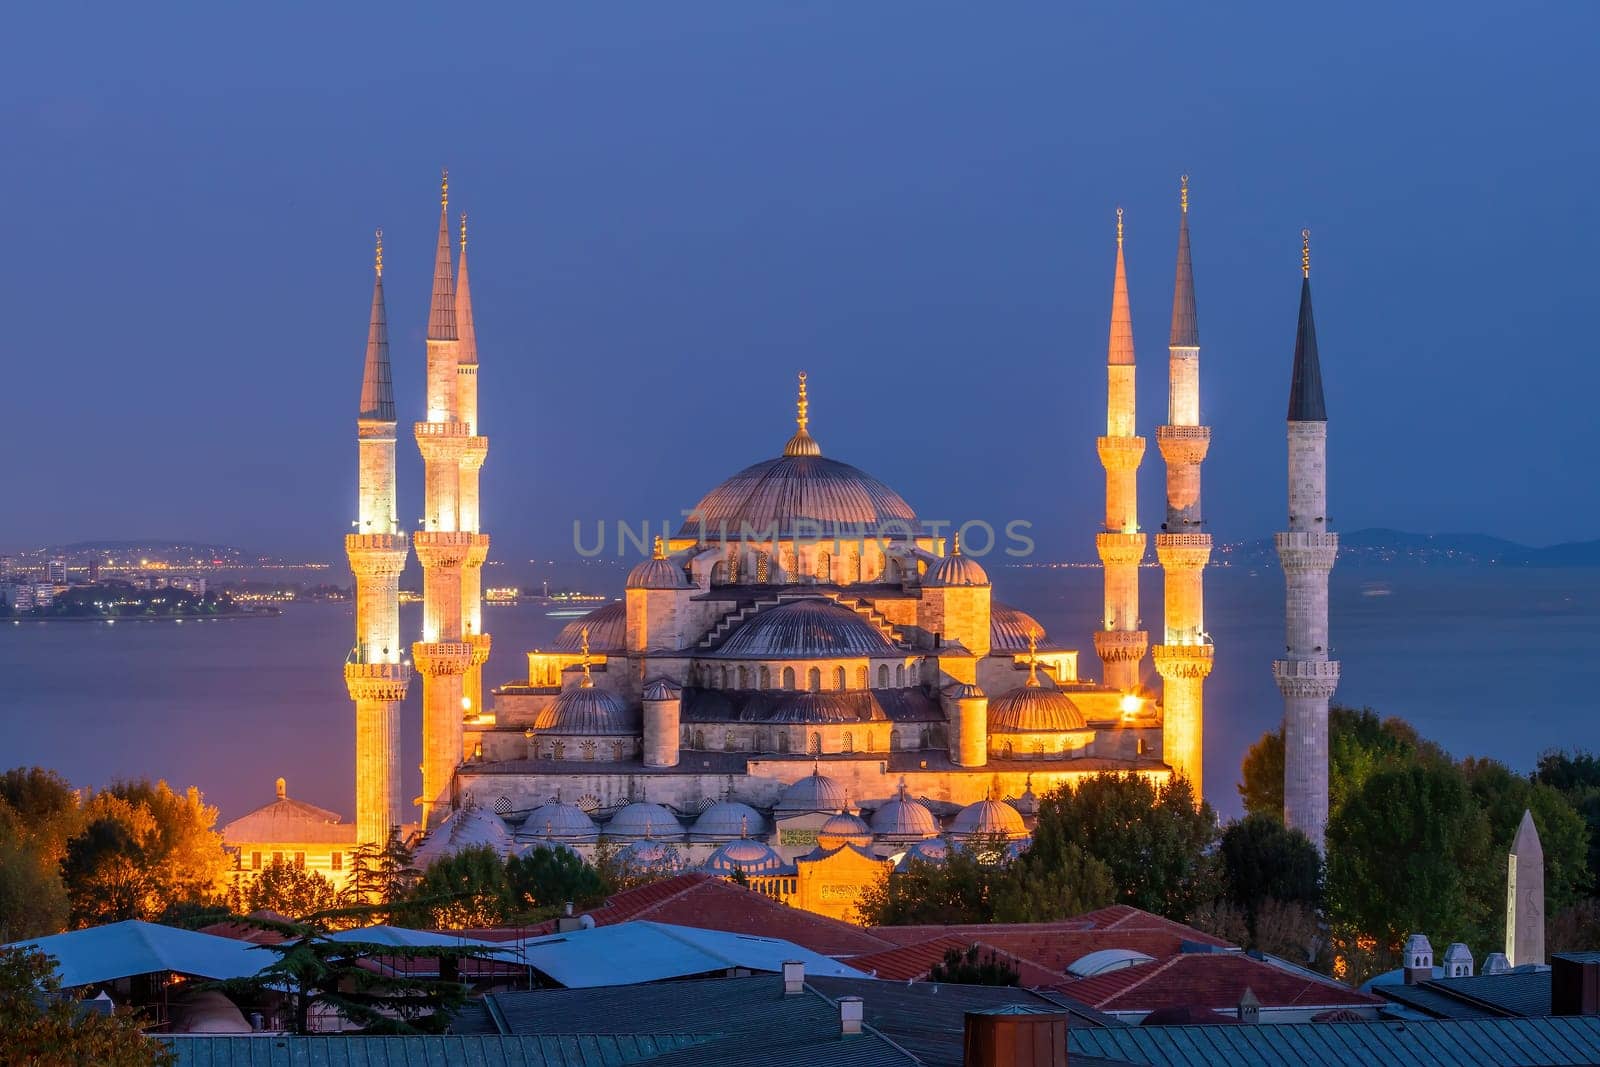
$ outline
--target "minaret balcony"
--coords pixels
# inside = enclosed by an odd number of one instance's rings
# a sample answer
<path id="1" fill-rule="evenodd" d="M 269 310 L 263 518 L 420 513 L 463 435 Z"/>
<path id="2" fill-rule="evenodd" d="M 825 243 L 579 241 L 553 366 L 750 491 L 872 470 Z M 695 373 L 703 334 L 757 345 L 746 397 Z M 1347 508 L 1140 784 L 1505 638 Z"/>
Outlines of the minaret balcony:
<path id="1" fill-rule="evenodd" d="M 467 634 L 464 641 L 472 647 L 471 662 L 471 668 L 481 667 L 486 662 L 490 655 L 492 644 L 491 634 L 486 633 Z"/>
<path id="2" fill-rule="evenodd" d="M 1331 697 L 1337 687 L 1340 676 L 1340 664 L 1337 660 L 1315 659 L 1274 660 L 1273 674 L 1281 693 L 1287 697 L 1306 697 L 1324 699 Z"/>
<path id="3" fill-rule="evenodd" d="M 352 700 L 374 700 L 386 702 L 398 702 L 404 700 L 413 671 L 409 664 L 382 662 L 367 663 L 358 660 L 358 649 L 352 652 L 352 658 L 345 663 L 344 674 L 348 692 Z"/>
<path id="4" fill-rule="evenodd" d="M 1159 675 L 1163 678 L 1194 679 L 1207 677 L 1212 670 L 1215 648 L 1209 643 L 1190 644 L 1165 644 L 1155 646 L 1151 651 L 1153 661 Z"/>
<path id="5" fill-rule="evenodd" d="M 1099 556 L 1104 566 L 1136 566 L 1142 561 L 1148 541 L 1144 533 L 1101 533 L 1096 535 L 1096 545 Z"/>
<path id="6" fill-rule="evenodd" d="M 371 533 L 365 534 L 357 533 L 345 535 L 345 546 L 347 554 L 354 564 L 358 556 L 398 556 L 402 563 L 408 551 L 409 539 L 405 533 L 389 534 Z"/>
<path id="7" fill-rule="evenodd" d="M 1199 570 L 1208 564 L 1212 548 L 1212 540 L 1210 534 L 1158 534 L 1156 538 L 1156 550 L 1158 559 L 1162 567 L 1167 571 Z"/>
<path id="8" fill-rule="evenodd" d="M 1148 634 L 1144 631 L 1098 630 L 1093 633 L 1093 641 L 1097 655 L 1103 661 L 1137 661 L 1142 659 L 1148 648 Z"/>
<path id="9" fill-rule="evenodd" d="M 417 642 L 412 647 L 416 669 L 422 674 L 435 677 L 465 674 L 472 667 L 473 646 L 465 641 L 444 641 L 440 642 Z"/>
<path id="10" fill-rule="evenodd" d="M 462 447 L 460 463 L 464 469 L 476 470 L 482 467 L 486 460 L 488 449 L 488 438 L 484 436 L 467 436 Z"/>
<path id="11" fill-rule="evenodd" d="M 419 531 L 411 537 L 420 564 L 426 569 L 445 569 L 463 566 L 471 555 L 481 546 L 483 552 L 487 553 L 488 539 L 487 535 L 461 531 Z"/>
<path id="12" fill-rule="evenodd" d="M 1281 566 L 1286 572 L 1305 571 L 1329 571 L 1333 566 L 1338 552 L 1338 534 L 1329 532 L 1291 531 L 1275 533 L 1274 540 Z"/>
<path id="13" fill-rule="evenodd" d="M 1097 439 L 1097 450 L 1103 466 L 1107 471 L 1122 471 L 1138 469 L 1146 448 L 1146 438 L 1134 436 L 1102 436 Z"/>
<path id="14" fill-rule="evenodd" d="M 1212 429 L 1204 426 L 1158 426 L 1156 434 L 1158 446 L 1167 466 L 1190 466 L 1200 464 L 1207 456 Z"/>

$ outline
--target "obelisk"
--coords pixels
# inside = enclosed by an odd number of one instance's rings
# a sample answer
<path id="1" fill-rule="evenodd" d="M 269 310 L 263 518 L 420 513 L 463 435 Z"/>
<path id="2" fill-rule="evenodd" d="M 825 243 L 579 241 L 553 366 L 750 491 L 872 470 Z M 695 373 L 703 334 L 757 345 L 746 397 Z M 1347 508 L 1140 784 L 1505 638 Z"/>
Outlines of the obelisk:
<path id="1" fill-rule="evenodd" d="M 1545 963 L 1544 873 L 1542 847 L 1530 811 L 1525 811 L 1508 856 L 1507 916 L 1505 954 L 1512 967 Z"/>

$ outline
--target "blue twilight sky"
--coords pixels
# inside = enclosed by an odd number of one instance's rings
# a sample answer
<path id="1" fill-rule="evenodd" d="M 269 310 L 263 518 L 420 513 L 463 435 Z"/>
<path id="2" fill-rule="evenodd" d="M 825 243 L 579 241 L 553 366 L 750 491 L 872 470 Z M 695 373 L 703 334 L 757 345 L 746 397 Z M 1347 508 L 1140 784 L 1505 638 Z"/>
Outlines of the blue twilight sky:
<path id="1" fill-rule="evenodd" d="M 394 373 L 403 424 L 421 416 L 424 325 L 440 165 L 451 167 L 453 203 L 470 212 L 486 433 L 485 514 L 500 559 L 567 553 L 573 520 L 672 518 L 724 475 L 778 451 L 790 431 L 794 371 L 811 372 L 814 431 L 826 453 L 869 469 L 930 517 L 1032 520 L 1044 554 L 1090 559 L 1103 485 L 1092 439 L 1102 431 L 1114 206 L 1125 206 L 1144 433 L 1163 420 L 1179 173 L 1191 173 L 1205 417 L 1215 436 L 1205 471 L 1208 520 L 1223 540 L 1268 535 L 1284 516 L 1284 419 L 1299 277 L 1299 228 L 1312 227 L 1315 295 L 1331 422 L 1331 515 L 1336 526 L 1485 531 L 1536 543 L 1600 536 L 1600 499 L 1592 490 L 1600 160 L 1594 63 L 1600 4 L 1347 5 L 806 3 L 542 4 L 538 5 L 28 5 L 8 14 L 0 100 L 4 368 L 0 375 L 0 548 L 79 538 L 177 536 L 336 559 L 353 510 L 355 412 L 370 290 L 371 230 L 385 228 Z M 421 514 L 420 464 L 407 434 L 401 442 L 403 523 Z M 1142 473 L 1143 518 L 1156 527 L 1163 470 L 1152 446 Z"/>

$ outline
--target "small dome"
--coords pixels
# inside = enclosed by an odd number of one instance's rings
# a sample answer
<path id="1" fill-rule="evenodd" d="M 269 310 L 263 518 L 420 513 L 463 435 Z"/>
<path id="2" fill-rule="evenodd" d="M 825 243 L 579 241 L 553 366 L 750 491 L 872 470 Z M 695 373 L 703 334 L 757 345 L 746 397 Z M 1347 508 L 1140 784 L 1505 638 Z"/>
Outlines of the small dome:
<path id="1" fill-rule="evenodd" d="M 1021 815 L 1010 805 L 994 799 L 984 799 L 967 806 L 957 814 L 951 826 L 951 833 L 960 837 L 978 837 L 996 835 L 1012 838 L 1026 837 L 1027 832 Z"/>
<path id="2" fill-rule="evenodd" d="M 738 872 L 748 875 L 755 874 L 773 874 L 782 870 L 785 865 L 780 855 L 763 841 L 747 839 L 735 839 L 720 846 L 708 857 L 703 866 L 707 872 L 726 877 Z"/>
<path id="3" fill-rule="evenodd" d="M 519 832 L 520 836 L 552 841 L 575 840 L 593 840 L 598 836 L 599 828 L 586 812 L 575 805 L 555 800 L 551 800 L 540 806 L 527 816 Z"/>
<path id="4" fill-rule="evenodd" d="M 936 836 L 916 843 L 906 851 L 898 867 L 902 869 L 914 860 L 934 864 L 942 864 L 948 859 L 950 848 L 949 842 Z"/>
<path id="5" fill-rule="evenodd" d="M 637 713 L 629 709 L 620 698 L 602 689 L 587 684 L 565 690 L 537 715 L 533 727 L 536 732 L 566 735 L 638 735 L 642 729 Z"/>
<path id="6" fill-rule="evenodd" d="M 626 581 L 626 589 L 667 590 L 688 588 L 690 584 L 682 567 L 666 558 L 662 538 L 658 536 L 655 541 L 653 558 L 642 561 L 631 570 Z"/>
<path id="7" fill-rule="evenodd" d="M 990 626 L 992 651 L 996 653 L 1012 653 L 1029 651 L 1029 633 L 1037 635 L 1038 642 L 1042 645 L 1047 644 L 1047 637 L 1043 628 L 1032 616 L 1016 608 L 997 602 L 991 602 Z"/>
<path id="8" fill-rule="evenodd" d="M 736 838 L 764 834 L 766 829 L 765 819 L 753 807 L 738 801 L 722 800 L 713 804 L 700 814 L 691 826 L 691 833 L 702 836 Z"/>
<path id="9" fill-rule="evenodd" d="M 1016 688 L 989 702 L 988 709 L 988 729 L 994 733 L 1051 733 L 1085 729 L 1086 722 L 1081 712 L 1065 693 L 1033 684 Z"/>
<path id="10" fill-rule="evenodd" d="M 625 650 L 626 644 L 626 606 L 624 602 L 616 601 L 569 622 L 559 633 L 548 651 L 560 653 L 579 653 L 581 646 L 583 628 L 589 629 L 589 645 L 593 652 L 613 652 Z"/>
<path id="11" fill-rule="evenodd" d="M 830 811 L 842 811 L 846 805 L 846 791 L 836 780 L 821 774 L 817 769 L 811 774 L 786 787 L 774 810 L 790 812 L 809 811 L 817 812 Z"/>
<path id="12" fill-rule="evenodd" d="M 895 655 L 898 651 L 878 627 L 853 610 L 826 598 L 805 598 L 787 601 L 760 612 L 734 630 L 713 653 L 716 658 L 783 659 L 854 658 Z"/>
<path id="13" fill-rule="evenodd" d="M 636 872 L 647 871 L 661 873 L 675 870 L 682 866 L 681 857 L 676 847 L 665 841 L 651 839 L 632 841 L 618 853 L 618 859 L 626 867 Z"/>
<path id="14" fill-rule="evenodd" d="M 1037 797 L 1033 791 L 1031 781 L 1032 776 L 1030 772 L 1027 779 L 1025 789 L 1022 795 L 1010 803 L 1025 817 L 1036 815 L 1039 810 L 1039 803 Z"/>
<path id="15" fill-rule="evenodd" d="M 677 817 L 662 805 L 649 802 L 636 802 L 624 806 L 609 820 L 603 831 L 609 837 L 668 840 L 677 840 L 683 837 L 683 828 Z"/>
<path id="16" fill-rule="evenodd" d="M 681 694 L 683 688 L 670 679 L 658 678 L 647 683 L 643 691 L 642 698 L 647 701 L 657 701 L 677 699 Z"/>
<path id="17" fill-rule="evenodd" d="M 830 851 L 846 844 L 852 844 L 862 848 L 868 847 L 872 842 L 872 834 L 867 824 L 856 815 L 841 812 L 827 819 L 818 831 L 817 842 L 822 849 Z"/>
<path id="18" fill-rule="evenodd" d="M 968 683 L 956 683 L 946 688 L 945 692 L 954 700 L 961 700 L 982 698 L 986 696 L 985 692 L 977 685 Z"/>
<path id="19" fill-rule="evenodd" d="M 985 586 L 992 584 L 984 568 L 972 557 L 961 554 L 958 542 L 952 554 L 943 557 L 926 572 L 922 584 L 929 587 Z"/>
<path id="20" fill-rule="evenodd" d="M 930 809 L 920 802 L 911 798 L 902 779 L 896 796 L 876 810 L 871 817 L 870 828 L 874 834 L 894 838 L 934 838 L 938 832 L 936 821 Z"/>
<path id="21" fill-rule="evenodd" d="M 513 838 L 503 820 L 493 812 L 479 806 L 471 798 L 453 812 L 431 832 L 417 849 L 413 858 L 416 867 L 420 870 L 437 860 L 469 848 L 488 846 L 504 857 L 513 849 Z"/>

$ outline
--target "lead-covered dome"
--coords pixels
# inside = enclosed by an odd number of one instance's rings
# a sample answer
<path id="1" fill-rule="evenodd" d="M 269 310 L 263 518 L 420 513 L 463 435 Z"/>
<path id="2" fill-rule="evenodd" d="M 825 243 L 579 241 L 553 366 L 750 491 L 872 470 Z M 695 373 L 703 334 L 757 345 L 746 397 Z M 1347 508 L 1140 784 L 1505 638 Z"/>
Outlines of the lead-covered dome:
<path id="1" fill-rule="evenodd" d="M 1080 710 L 1065 693 L 1030 682 L 990 700 L 988 707 L 988 730 L 993 733 L 1051 733 L 1085 729 L 1086 722 Z"/>
<path id="2" fill-rule="evenodd" d="M 991 582 L 984 568 L 972 557 L 962 554 L 958 542 L 952 554 L 943 557 L 928 570 L 923 579 L 923 586 L 934 587 L 989 586 Z"/>
<path id="3" fill-rule="evenodd" d="M 519 835 L 547 841 L 594 841 L 598 835 L 598 827 L 586 812 L 575 805 L 555 800 L 551 800 L 536 808 L 524 819 Z"/>
<path id="4" fill-rule="evenodd" d="M 847 799 L 844 787 L 837 781 L 814 770 L 812 774 L 801 779 L 786 788 L 776 806 L 776 810 L 789 812 L 804 811 L 820 812 L 825 811 L 840 811 L 845 808 Z"/>
<path id="5" fill-rule="evenodd" d="M 682 825 L 671 811 L 659 804 L 648 802 L 635 802 L 622 807 L 606 825 L 604 833 L 610 837 L 677 840 L 683 836 Z"/>
<path id="6" fill-rule="evenodd" d="M 551 645 L 550 652 L 578 653 L 581 649 L 583 629 L 588 628 L 590 649 L 595 652 L 623 651 L 626 646 L 626 604 L 617 600 L 565 625 Z"/>
<path id="7" fill-rule="evenodd" d="M 786 601 L 757 614 L 730 634 L 712 654 L 715 658 L 758 659 L 806 659 L 855 658 L 896 655 L 898 651 L 878 627 L 854 611 L 826 598 L 805 598 Z"/>
<path id="8" fill-rule="evenodd" d="M 585 676 L 583 685 L 562 692 L 536 716 L 533 726 L 534 731 L 566 735 L 635 735 L 642 732 L 640 716 L 615 695 L 593 686 Z"/>
<path id="9" fill-rule="evenodd" d="M 992 602 L 990 621 L 992 650 L 997 653 L 1029 651 L 1029 633 L 1036 635 L 1039 645 L 1047 643 L 1045 631 L 1035 618 L 1017 608 L 998 602 Z"/>
<path id="10" fill-rule="evenodd" d="M 998 835 L 1010 838 L 1021 838 L 1027 835 L 1023 818 L 1014 808 L 1002 801 L 991 799 L 984 799 L 967 806 L 957 814 L 951 825 L 951 834 L 960 837 L 978 837 Z"/>
<path id="11" fill-rule="evenodd" d="M 690 583 L 682 567 L 666 558 L 663 541 L 659 535 L 655 540 L 652 558 L 643 561 L 631 569 L 625 584 L 627 589 L 658 590 L 686 589 Z"/>
<path id="12" fill-rule="evenodd" d="M 870 847 L 872 840 L 872 832 L 866 823 L 856 815 L 848 813 L 840 813 L 832 816 L 825 821 L 818 831 L 817 842 L 822 849 L 829 851 L 840 847 L 845 844 L 851 844 L 861 848 Z"/>
<path id="13" fill-rule="evenodd" d="M 928 838 L 937 836 L 938 831 L 936 821 L 930 808 L 910 796 L 903 779 L 895 797 L 881 806 L 871 815 L 870 828 L 874 834 L 895 838 Z"/>
<path id="14" fill-rule="evenodd" d="M 747 875 L 774 874 L 783 870 L 785 865 L 780 855 L 764 842 L 747 839 L 739 839 L 723 844 L 710 855 L 702 866 L 709 873 L 725 877 L 740 873 Z"/>
<path id="15" fill-rule="evenodd" d="M 765 833 L 765 819 L 752 807 L 739 801 L 721 800 L 711 805 L 697 817 L 691 827 L 691 833 L 702 836 L 735 838 Z"/>

